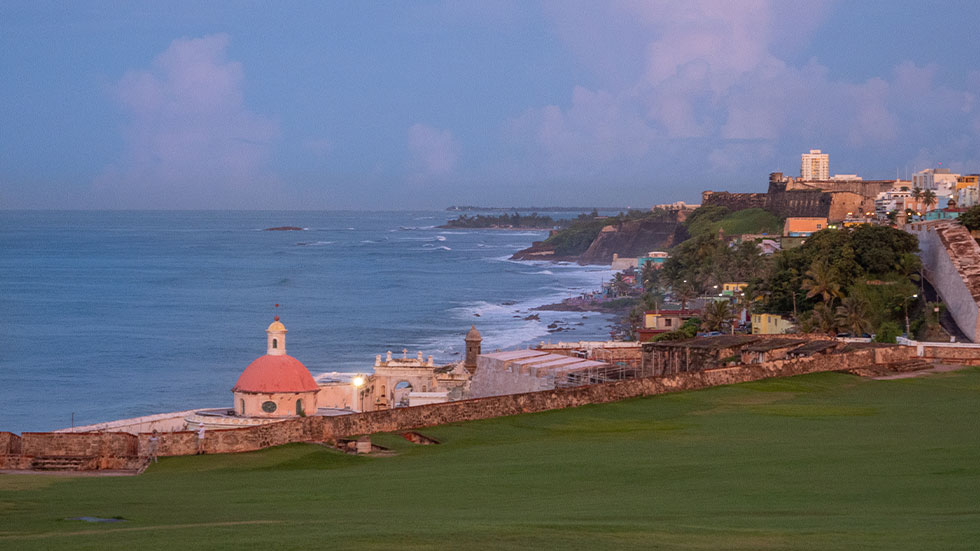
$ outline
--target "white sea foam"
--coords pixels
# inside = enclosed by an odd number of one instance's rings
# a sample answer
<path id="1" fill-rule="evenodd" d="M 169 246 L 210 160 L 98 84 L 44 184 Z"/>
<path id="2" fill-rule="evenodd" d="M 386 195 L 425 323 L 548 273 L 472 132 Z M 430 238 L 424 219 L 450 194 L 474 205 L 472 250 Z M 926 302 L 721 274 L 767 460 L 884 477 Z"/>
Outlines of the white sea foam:
<path id="1" fill-rule="evenodd" d="M 434 238 L 438 241 L 446 241 L 447 238 L 445 236 L 441 235 L 438 235 Z"/>

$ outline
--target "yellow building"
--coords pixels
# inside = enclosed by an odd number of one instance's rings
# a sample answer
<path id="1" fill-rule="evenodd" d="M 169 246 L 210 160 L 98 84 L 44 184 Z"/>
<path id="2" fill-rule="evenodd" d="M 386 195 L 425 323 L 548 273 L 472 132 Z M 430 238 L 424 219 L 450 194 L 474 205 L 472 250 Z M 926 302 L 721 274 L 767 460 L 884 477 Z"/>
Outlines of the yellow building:
<path id="1" fill-rule="evenodd" d="M 722 284 L 722 293 L 728 296 L 734 295 L 742 292 L 749 284 L 745 282 L 728 282 Z"/>
<path id="2" fill-rule="evenodd" d="M 787 332 L 794 327 L 793 323 L 780 316 L 772 314 L 752 314 L 751 322 L 752 324 L 752 334 L 782 334 Z"/>
<path id="3" fill-rule="evenodd" d="M 828 219 L 825 217 L 788 217 L 784 224 L 783 237 L 807 237 L 812 234 L 828 227 Z"/>

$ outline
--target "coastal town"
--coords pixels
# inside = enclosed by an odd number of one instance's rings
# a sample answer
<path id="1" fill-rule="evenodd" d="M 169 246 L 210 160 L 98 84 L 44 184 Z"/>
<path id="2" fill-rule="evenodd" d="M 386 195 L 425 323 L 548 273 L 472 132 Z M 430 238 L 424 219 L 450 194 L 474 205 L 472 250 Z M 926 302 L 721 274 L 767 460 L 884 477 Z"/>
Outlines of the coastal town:
<path id="1" fill-rule="evenodd" d="M 800 177 L 771 173 L 767 193 L 704 192 L 702 204 L 671 203 L 612 216 L 582 214 L 514 257 L 518 259 L 608 262 L 617 273 L 598 290 L 541 309 L 613 312 L 621 318 L 608 341 L 547 342 L 512 350 L 483 351 L 481 333 L 475 324 L 461 338 L 464 357 L 443 363 L 421 351 L 385 351 L 360 373 L 331 373 L 316 379 L 299 359 L 286 353 L 286 327 L 277 315 L 265 331 L 265 353 L 245 368 L 232 389 L 230 407 L 188 410 L 67 428 L 50 433 L 2 434 L 0 468 L 10 470 L 142 470 L 158 456 L 239 451 L 269 446 L 268 429 L 288 420 L 320 419 L 330 423 L 368 413 L 415 412 L 401 429 L 437 423 L 418 419 L 419 412 L 446 404 L 479 404 L 481 400 L 610 385 L 643 394 L 649 392 L 640 381 L 686 378 L 720 369 L 746 370 L 747 377 L 771 376 L 829 370 L 872 376 L 946 369 L 949 362 L 980 362 L 980 279 L 975 267 L 980 263 L 978 175 L 958 175 L 943 169 L 923 169 L 910 180 L 866 181 L 855 175 L 828 176 L 829 155 L 813 150 L 802 155 Z M 372 453 L 367 436 L 332 426 L 323 437 L 345 451 Z M 505 215 L 473 218 L 483 227 L 524 219 L 541 226 L 542 216 Z M 111 435 L 125 443 L 126 451 L 92 452 L 92 439 L 102 442 Z M 505 415 L 508 411 L 483 406 L 477 417 Z M 574 247 L 567 244 L 567 233 L 576 234 Z M 265 436 L 262 445 L 253 442 L 256 433 Z"/>
<path id="2" fill-rule="evenodd" d="M 975 551 L 980 545 L 980 60 L 975 40 L 980 1 L 692 0 L 522 1 L 58 2 L 0 1 L 0 404 L 0 550 L 344 549 L 365 550 Z"/>

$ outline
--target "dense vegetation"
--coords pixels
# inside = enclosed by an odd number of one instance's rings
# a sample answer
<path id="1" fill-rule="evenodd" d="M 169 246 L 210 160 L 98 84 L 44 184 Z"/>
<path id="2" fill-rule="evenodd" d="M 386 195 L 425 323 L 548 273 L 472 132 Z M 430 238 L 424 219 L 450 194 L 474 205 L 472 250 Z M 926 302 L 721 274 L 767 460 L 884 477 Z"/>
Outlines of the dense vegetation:
<path id="1" fill-rule="evenodd" d="M 139 477 L 79 477 L 0 475 L 0 549 L 299 549 L 329 547 L 344 549 L 645 549 L 944 550 L 975 549 L 980 537 L 980 472 L 975 459 L 980 455 L 980 368 L 899 381 L 877 381 L 831 373 L 772 380 L 565 410 L 450 425 L 421 430 L 443 444 L 417 447 L 396 435 L 374 435 L 373 441 L 396 452 L 392 457 L 349 456 L 314 444 L 297 444 L 254 453 L 164 458 Z M 83 516 L 124 517 L 124 522 L 97 525 L 69 519 Z"/>
<path id="2" fill-rule="evenodd" d="M 960 224 L 972 231 L 980 230 L 980 205 L 969 208 L 969 209 L 960 215 L 957 219 Z"/>
<path id="3" fill-rule="evenodd" d="M 565 219 L 557 220 L 549 216 L 545 216 L 534 213 L 523 215 L 517 212 L 511 214 L 491 215 L 479 214 L 475 216 L 471 216 L 464 214 L 454 219 L 449 220 L 443 227 L 450 228 L 523 228 L 540 229 L 562 227 L 567 225 L 572 221 Z"/>
<path id="4" fill-rule="evenodd" d="M 735 296 L 734 311 L 750 306 L 753 311 L 786 315 L 795 320 L 802 331 L 816 331 L 829 333 L 876 334 L 882 341 L 891 341 L 905 330 L 907 320 L 911 333 L 936 330 L 938 318 L 925 313 L 934 309 L 924 302 L 919 286 L 921 265 L 917 255 L 917 239 L 910 234 L 890 227 L 869 225 L 820 231 L 809 237 L 802 246 L 781 251 L 769 257 L 761 256 L 758 246 L 752 242 L 729 244 L 720 238 L 718 228 L 726 234 L 759 233 L 779 227 L 779 220 L 758 208 L 731 213 L 724 207 L 711 206 L 698 209 L 686 221 L 691 238 L 676 246 L 661 270 L 649 270 L 642 275 L 646 293 L 639 309 L 662 301 L 665 295 L 682 304 L 698 296 L 714 295 L 724 282 L 745 282 L 750 284 L 744 295 Z M 735 314 L 718 309 L 702 316 L 701 330 L 712 330 L 726 325 L 725 319 Z"/>

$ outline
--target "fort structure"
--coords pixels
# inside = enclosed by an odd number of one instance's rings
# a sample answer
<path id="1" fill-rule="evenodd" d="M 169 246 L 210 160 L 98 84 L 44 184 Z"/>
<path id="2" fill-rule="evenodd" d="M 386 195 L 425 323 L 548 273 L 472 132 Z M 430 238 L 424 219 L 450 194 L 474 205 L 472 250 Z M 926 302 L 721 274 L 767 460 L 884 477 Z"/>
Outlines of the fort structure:
<path id="1" fill-rule="evenodd" d="M 918 238 L 923 275 L 937 291 L 960 330 L 974 343 L 980 342 L 980 247 L 967 228 L 954 222 L 946 221 L 928 221 L 908 224 L 905 229 Z"/>
<path id="2" fill-rule="evenodd" d="M 971 361 L 980 363 L 980 348 L 975 345 L 933 346 L 929 343 L 911 343 L 907 346 L 885 345 L 856 346 L 829 339 L 812 339 L 798 336 L 783 338 L 740 338 L 718 337 L 671 343 L 647 343 L 643 345 L 644 365 L 639 375 L 655 370 L 661 374 L 530 392 L 509 394 L 343 415 L 292 416 L 259 425 L 207 432 L 179 431 L 161 433 L 87 432 L 24 433 L 20 435 L 0 431 L 0 469 L 117 470 L 135 473 L 147 466 L 152 455 L 164 456 L 244 452 L 295 442 L 334 442 L 380 432 L 403 431 L 450 423 L 566 408 L 766 379 L 830 371 L 852 370 L 899 369 L 927 358 L 954 358 L 963 363 Z M 488 360 L 538 368 L 550 361 L 569 361 L 577 358 L 537 351 L 508 361 L 496 356 Z M 698 350 L 702 358 L 717 361 L 692 362 L 688 351 Z M 537 366 L 520 361 L 526 357 Z"/>

